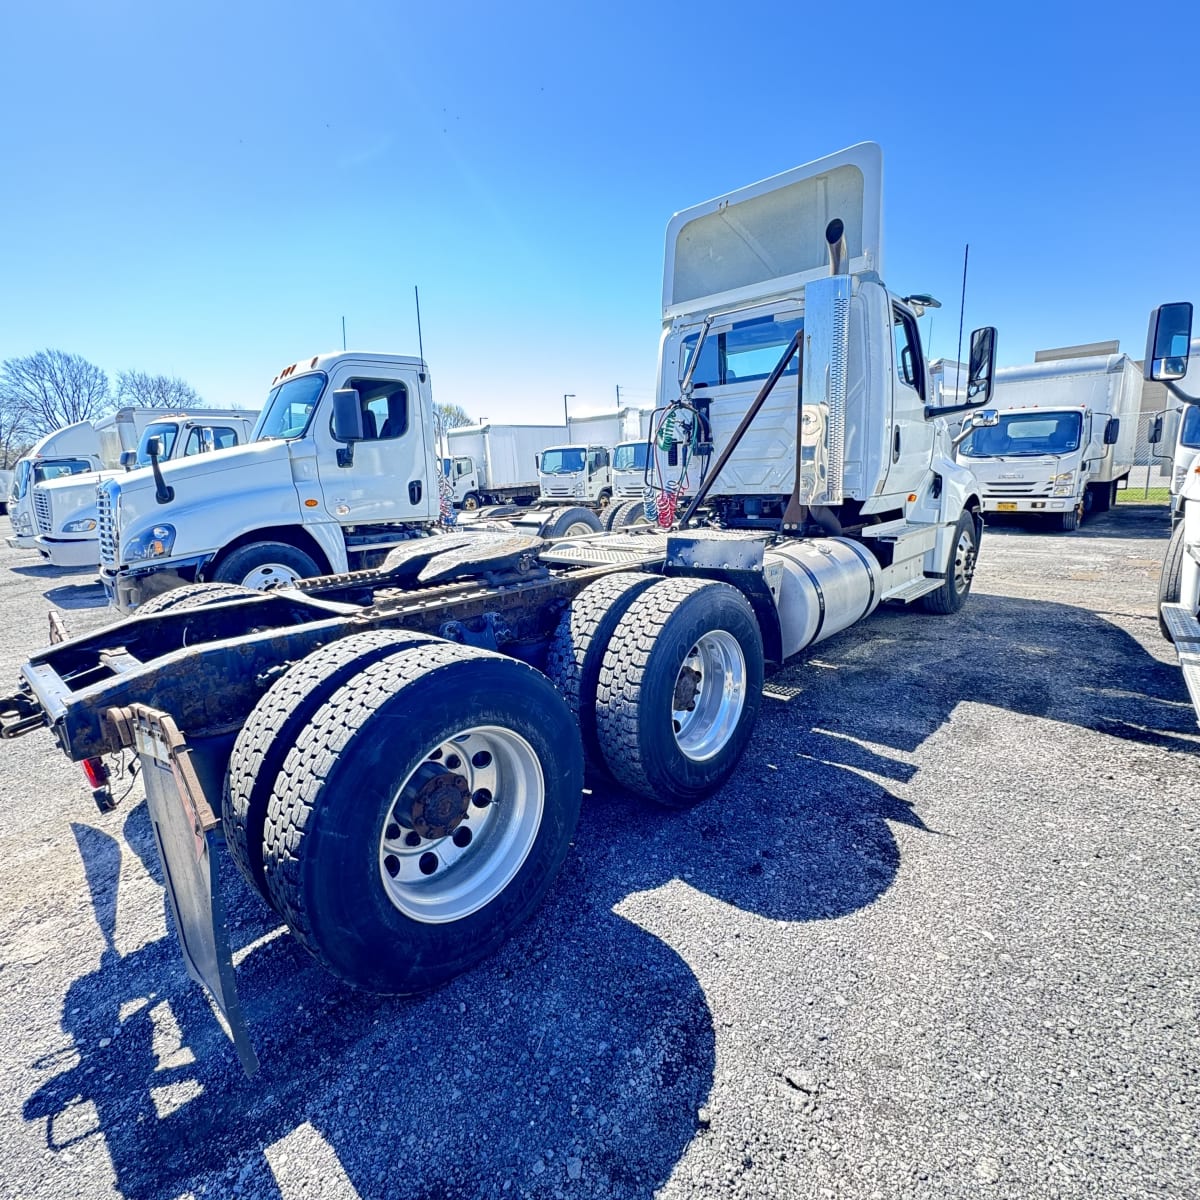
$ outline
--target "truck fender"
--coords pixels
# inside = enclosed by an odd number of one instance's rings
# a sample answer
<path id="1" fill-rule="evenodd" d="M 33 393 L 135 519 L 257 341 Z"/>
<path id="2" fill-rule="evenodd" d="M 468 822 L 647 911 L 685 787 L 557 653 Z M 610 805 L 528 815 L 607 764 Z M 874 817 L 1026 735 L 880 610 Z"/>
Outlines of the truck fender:
<path id="1" fill-rule="evenodd" d="M 283 542 L 293 546 L 312 557 L 323 571 L 330 573 L 344 573 L 348 568 L 344 539 L 339 526 L 313 525 L 308 526 L 287 525 L 257 528 L 246 531 L 221 549 L 203 568 L 203 578 L 209 579 L 229 555 L 244 546 L 259 542 Z"/>

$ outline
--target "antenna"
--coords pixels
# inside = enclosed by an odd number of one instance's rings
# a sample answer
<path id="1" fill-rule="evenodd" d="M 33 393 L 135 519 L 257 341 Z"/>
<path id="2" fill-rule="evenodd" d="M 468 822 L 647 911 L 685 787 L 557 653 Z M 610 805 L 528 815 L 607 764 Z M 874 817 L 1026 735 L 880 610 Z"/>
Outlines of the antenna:
<path id="1" fill-rule="evenodd" d="M 956 380 L 955 397 L 956 403 L 960 402 L 959 389 L 961 384 L 960 371 L 964 313 L 965 309 L 965 297 L 969 248 L 969 244 L 966 244 L 964 250 L 964 259 L 961 296 L 960 301 L 960 319 L 958 339 L 958 346 L 956 354 Z"/>
<path id="2" fill-rule="evenodd" d="M 344 314 L 341 319 L 342 323 L 342 329 L 343 351 L 346 351 L 347 346 L 346 339 L 346 324 Z"/>
<path id="3" fill-rule="evenodd" d="M 419 352 L 422 368 L 425 366 L 420 312 L 419 295 L 419 288 L 414 284 L 414 293 L 418 334 Z M 425 382 L 426 376 L 423 368 L 419 376 L 421 383 Z"/>

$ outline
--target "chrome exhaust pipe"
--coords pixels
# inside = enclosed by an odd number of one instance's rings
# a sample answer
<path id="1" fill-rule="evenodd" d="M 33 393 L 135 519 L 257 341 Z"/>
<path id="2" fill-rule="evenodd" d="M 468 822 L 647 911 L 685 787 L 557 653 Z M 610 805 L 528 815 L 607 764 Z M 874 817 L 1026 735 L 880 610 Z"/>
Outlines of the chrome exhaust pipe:
<path id="1" fill-rule="evenodd" d="M 848 260 L 848 248 L 843 220 L 836 218 L 828 223 L 825 233 L 830 259 L 830 275 L 845 274 Z"/>

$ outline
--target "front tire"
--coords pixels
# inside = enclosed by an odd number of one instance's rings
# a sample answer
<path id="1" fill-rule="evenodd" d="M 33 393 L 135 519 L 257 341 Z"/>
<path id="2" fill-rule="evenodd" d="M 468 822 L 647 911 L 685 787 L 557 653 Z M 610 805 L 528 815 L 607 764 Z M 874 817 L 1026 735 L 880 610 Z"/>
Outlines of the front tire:
<path id="1" fill-rule="evenodd" d="M 575 721 L 549 680 L 521 662 L 469 647 L 436 641 L 381 658 L 349 678 L 312 715 L 300 741 L 287 756 L 269 807 L 263 850 L 267 887 L 298 939 L 331 973 L 356 986 L 376 992 L 410 994 L 439 986 L 494 952 L 541 901 L 563 863 L 578 816 L 582 785 L 582 755 Z"/>
<path id="2" fill-rule="evenodd" d="M 979 542 L 978 526 L 972 513 L 964 510 L 956 524 L 950 556 L 942 585 L 936 590 L 920 598 L 919 603 L 924 611 L 940 615 L 949 615 L 961 609 L 970 591 L 977 561 Z"/>
<path id="3" fill-rule="evenodd" d="M 1160 576 L 1158 596 L 1158 624 L 1163 637 L 1172 642 L 1170 631 L 1162 615 L 1162 604 L 1167 603 L 1178 603 L 1181 595 L 1184 548 L 1184 525 L 1181 520 L 1176 525 L 1170 537 L 1164 559 Z"/>
<path id="4" fill-rule="evenodd" d="M 1060 515 L 1060 529 L 1064 532 L 1072 532 L 1078 529 L 1081 521 L 1081 511 L 1082 505 L 1079 505 L 1069 511 Z"/>
<path id="5" fill-rule="evenodd" d="M 220 562 L 212 577 L 213 581 L 240 585 L 247 588 L 262 590 L 273 585 L 290 583 L 298 579 L 314 577 L 322 573 L 317 562 L 307 553 L 290 544 L 276 541 L 264 541 L 247 544 L 235 550 Z"/>
<path id="6" fill-rule="evenodd" d="M 597 693 L 596 716 L 598 741 L 609 772 L 623 785 L 669 808 L 687 808 L 719 789 L 731 775 L 750 740 L 760 704 L 764 670 L 764 655 L 760 630 L 750 605 L 737 589 L 727 584 L 699 579 L 681 578 L 662 580 L 639 595 L 618 623 L 604 657 Z"/>
<path id="7" fill-rule="evenodd" d="M 461 508 L 466 511 L 474 511 L 480 507 L 480 499 L 473 491 L 464 497 L 461 503 Z"/>

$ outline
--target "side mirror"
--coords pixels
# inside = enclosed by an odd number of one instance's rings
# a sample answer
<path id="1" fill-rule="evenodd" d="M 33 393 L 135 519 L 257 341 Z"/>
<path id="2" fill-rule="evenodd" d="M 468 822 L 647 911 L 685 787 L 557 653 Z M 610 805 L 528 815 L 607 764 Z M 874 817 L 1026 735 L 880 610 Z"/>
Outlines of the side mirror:
<path id="1" fill-rule="evenodd" d="M 201 439 L 203 452 L 208 453 L 216 449 L 214 430 L 210 427 L 203 427 L 201 430 Z"/>
<path id="2" fill-rule="evenodd" d="M 152 461 L 161 458 L 163 454 L 163 446 L 161 437 L 153 437 L 148 439 L 146 448 L 148 455 Z"/>
<path id="3" fill-rule="evenodd" d="M 1187 374 L 1193 312 L 1193 306 L 1189 301 L 1161 305 L 1152 311 L 1149 322 L 1143 374 L 1146 380 L 1165 382 L 1183 378 Z"/>
<path id="4" fill-rule="evenodd" d="M 122 452 L 119 461 L 122 468 L 127 471 L 133 470 L 137 462 L 137 453 L 135 449 Z"/>
<path id="5" fill-rule="evenodd" d="M 364 439 L 364 426 L 359 392 L 351 387 L 333 390 L 333 435 L 336 440 L 347 444 Z"/>
<path id="6" fill-rule="evenodd" d="M 166 484 L 160 469 L 159 461 L 163 452 L 163 443 L 161 437 L 152 437 L 147 440 L 146 448 L 156 486 L 155 495 L 156 502 L 160 504 L 170 503 L 174 499 L 175 493 L 174 488 Z"/>
<path id="7" fill-rule="evenodd" d="M 956 449 L 975 429 L 980 428 L 997 426 L 1000 421 L 998 410 L 984 408 L 966 416 L 959 431 L 952 439 L 952 447 Z"/>
<path id="8" fill-rule="evenodd" d="M 1164 420 L 1162 414 L 1156 414 L 1150 426 L 1147 437 L 1149 445 L 1157 445 L 1162 442 Z"/>
<path id="9" fill-rule="evenodd" d="M 540 471 L 541 454 L 539 453 L 534 455 L 535 470 Z"/>
<path id="10" fill-rule="evenodd" d="M 996 327 L 983 327 L 972 332 L 970 340 L 969 368 L 967 386 L 967 401 L 973 405 L 984 405 L 991 399 L 994 383 L 994 373 L 996 342 Z"/>
<path id="11" fill-rule="evenodd" d="M 1115 445 L 1118 441 L 1120 422 L 1118 418 L 1111 418 L 1108 422 L 1105 429 L 1103 440 L 1103 445 Z"/>

